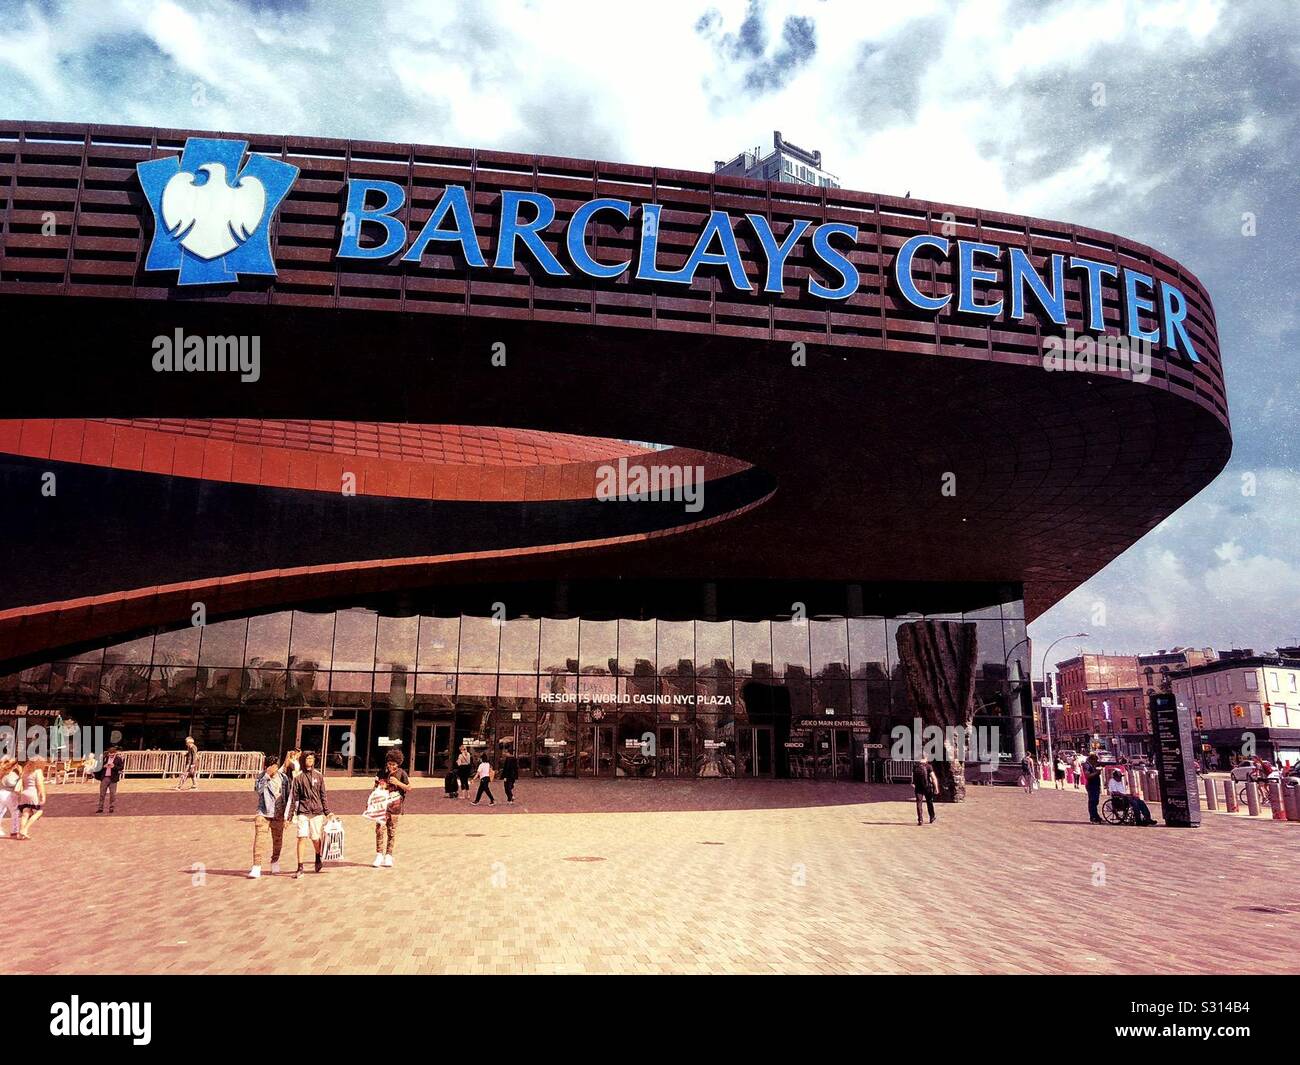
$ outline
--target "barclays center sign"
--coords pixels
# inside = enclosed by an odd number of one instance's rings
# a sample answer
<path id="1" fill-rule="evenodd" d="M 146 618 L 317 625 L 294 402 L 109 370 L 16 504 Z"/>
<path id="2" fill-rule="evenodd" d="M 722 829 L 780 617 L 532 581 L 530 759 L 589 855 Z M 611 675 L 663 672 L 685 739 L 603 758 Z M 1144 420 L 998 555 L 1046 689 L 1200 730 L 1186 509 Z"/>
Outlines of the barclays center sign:
<path id="1" fill-rule="evenodd" d="M 780 295 L 787 291 L 786 266 L 796 248 L 807 247 L 820 269 L 805 280 L 807 294 L 817 300 L 844 301 L 859 291 L 860 275 L 850 256 L 859 241 L 858 225 L 795 219 L 780 238 L 763 214 L 711 210 L 682 266 L 664 266 L 659 252 L 661 205 L 606 197 L 582 202 L 566 222 L 555 250 L 542 236 L 557 220 L 555 201 L 544 193 L 509 190 L 501 192 L 492 260 L 480 242 L 467 189 L 448 184 L 419 232 L 409 232 L 400 215 L 406 201 L 405 187 L 390 180 L 351 178 L 347 182 L 337 259 L 419 264 L 427 251 L 457 251 L 471 271 L 513 271 L 522 255 L 551 278 L 578 276 L 611 282 L 628 275 L 645 284 L 690 286 L 701 267 L 720 269 L 734 290 Z M 924 313 L 947 309 L 974 319 L 1000 317 L 1021 321 L 1029 310 L 1059 326 L 1076 325 L 1097 333 L 1104 331 L 1103 278 L 1118 285 L 1125 335 L 1200 360 L 1186 326 L 1186 299 L 1178 287 L 1127 266 L 1085 256 L 1048 254 L 1041 272 L 1023 248 L 921 233 L 908 239 L 895 254 L 891 276 L 902 299 Z M 142 162 L 136 169 L 156 222 L 146 270 L 177 270 L 179 285 L 234 283 L 242 274 L 275 276 L 268 235 L 271 218 L 297 177 L 297 167 L 254 153 L 242 167 L 247 142 L 191 137 L 180 156 Z M 598 258 L 589 250 L 588 231 L 599 219 L 635 226 L 635 256 L 624 259 Z M 932 296 L 917 285 L 918 266 L 937 259 L 950 261 L 956 280 L 953 292 Z M 755 238 L 762 252 L 761 279 L 746 274 L 737 234 Z M 1083 317 L 1077 324 L 1067 321 L 1066 272 L 1081 279 Z M 1142 314 L 1156 319 L 1153 328 L 1141 325 Z"/>

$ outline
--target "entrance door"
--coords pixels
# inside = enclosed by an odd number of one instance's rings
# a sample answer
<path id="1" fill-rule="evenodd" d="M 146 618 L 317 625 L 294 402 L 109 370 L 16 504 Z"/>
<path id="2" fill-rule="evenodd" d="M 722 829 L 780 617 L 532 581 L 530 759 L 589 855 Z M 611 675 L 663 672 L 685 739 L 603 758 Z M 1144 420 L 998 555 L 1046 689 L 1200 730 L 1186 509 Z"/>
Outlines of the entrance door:
<path id="1" fill-rule="evenodd" d="M 316 754 L 316 767 L 328 775 L 346 775 L 352 773 L 354 737 L 354 723 L 350 721 L 336 721 L 320 719 L 299 720 L 295 745 L 305 754 L 309 752 Z"/>
<path id="2" fill-rule="evenodd" d="M 602 777 L 615 777 L 617 762 L 615 744 L 615 727 L 611 724 L 596 724 L 591 726 L 591 741 L 589 764 L 584 767 L 587 775 Z"/>
<path id="3" fill-rule="evenodd" d="M 813 737 L 816 776 L 818 779 L 848 781 L 853 779 L 854 773 L 852 730 L 845 728 L 814 730 Z"/>
<path id="4" fill-rule="evenodd" d="M 658 729 L 656 757 L 656 775 L 664 777 L 672 777 L 677 775 L 676 733 L 674 728 L 665 726 Z"/>
<path id="5" fill-rule="evenodd" d="M 775 774 L 774 735 L 772 726 L 738 727 L 737 734 L 737 776 L 751 778 L 772 778 Z"/>
<path id="6" fill-rule="evenodd" d="M 451 745 L 452 725 L 448 723 L 415 724 L 415 740 L 411 771 L 431 776 L 443 776 L 449 767 L 451 759 L 450 749 Z"/>
<path id="7" fill-rule="evenodd" d="M 696 770 L 694 756 L 694 731 L 691 725 L 670 725 L 658 727 L 656 769 L 659 776 L 689 778 L 695 776 Z"/>
<path id="8" fill-rule="evenodd" d="M 496 731 L 498 747 L 498 759 L 495 766 L 499 770 L 506 755 L 513 753 L 517 760 L 520 776 L 533 774 L 533 765 L 534 728 L 532 724 L 513 723 L 506 725 L 499 724 Z"/>
<path id="9" fill-rule="evenodd" d="M 832 765 L 833 779 L 846 781 L 853 780 L 854 761 L 853 756 L 852 733 L 850 729 L 834 729 L 832 733 L 833 755 Z"/>

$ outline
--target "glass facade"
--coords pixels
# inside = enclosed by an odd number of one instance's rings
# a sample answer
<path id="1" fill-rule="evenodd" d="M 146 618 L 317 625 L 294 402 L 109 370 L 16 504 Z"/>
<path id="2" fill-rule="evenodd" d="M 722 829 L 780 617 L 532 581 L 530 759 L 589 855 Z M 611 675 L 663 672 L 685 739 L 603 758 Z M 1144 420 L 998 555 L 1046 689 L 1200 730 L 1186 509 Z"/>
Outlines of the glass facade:
<path id="1" fill-rule="evenodd" d="M 497 756 L 512 748 L 526 772 L 544 776 L 878 778 L 894 725 L 911 725 L 915 714 L 896 643 L 898 628 L 924 615 L 676 619 L 607 616 L 499 618 L 468 613 L 398 616 L 390 610 L 355 607 L 324 611 L 289 610 L 146 636 L 0 676 L 0 714 L 21 706 L 64 709 L 81 725 L 101 725 L 127 748 L 179 748 L 187 734 L 207 748 L 282 751 L 301 742 L 322 745 L 330 770 L 364 772 L 381 762 L 387 747 L 400 742 L 416 773 L 441 773 L 462 743 Z M 1029 652 L 1021 601 L 1011 599 L 962 613 L 923 616 L 958 622 L 977 639 L 975 724 L 996 725 L 1001 753 L 1018 759 L 1030 743 Z"/>

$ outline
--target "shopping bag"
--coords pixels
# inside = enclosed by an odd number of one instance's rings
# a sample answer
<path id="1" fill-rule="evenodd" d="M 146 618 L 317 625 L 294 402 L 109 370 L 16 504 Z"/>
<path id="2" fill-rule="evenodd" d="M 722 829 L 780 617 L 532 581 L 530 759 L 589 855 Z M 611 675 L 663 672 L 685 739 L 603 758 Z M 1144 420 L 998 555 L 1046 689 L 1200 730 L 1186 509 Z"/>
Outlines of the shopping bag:
<path id="1" fill-rule="evenodd" d="M 322 860 L 326 862 L 338 862 L 343 860 L 344 854 L 344 828 L 342 822 L 336 818 L 331 818 L 327 823 L 323 832 Z"/>
<path id="2" fill-rule="evenodd" d="M 383 787 L 377 787 L 369 795 L 363 816 L 372 821 L 380 822 L 385 820 L 395 795 L 396 794 Z"/>

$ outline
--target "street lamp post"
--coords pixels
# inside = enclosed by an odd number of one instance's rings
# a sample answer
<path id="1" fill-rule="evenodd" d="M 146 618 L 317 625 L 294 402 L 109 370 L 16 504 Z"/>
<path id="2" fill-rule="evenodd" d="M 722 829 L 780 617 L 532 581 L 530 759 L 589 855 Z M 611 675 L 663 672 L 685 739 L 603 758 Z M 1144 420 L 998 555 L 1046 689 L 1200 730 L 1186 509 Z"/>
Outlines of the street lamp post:
<path id="1" fill-rule="evenodd" d="M 1047 664 L 1052 649 L 1059 643 L 1065 640 L 1077 638 L 1089 638 L 1089 633 L 1079 633 L 1060 637 L 1047 647 L 1043 659 L 1043 670 L 1044 690 L 1046 694 L 1047 684 Z M 1054 775 L 1055 769 L 1050 714 L 1050 710 L 1045 716 L 1048 750 L 1048 763 Z"/>

